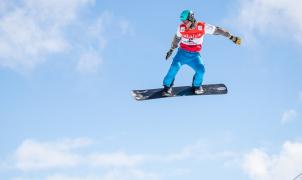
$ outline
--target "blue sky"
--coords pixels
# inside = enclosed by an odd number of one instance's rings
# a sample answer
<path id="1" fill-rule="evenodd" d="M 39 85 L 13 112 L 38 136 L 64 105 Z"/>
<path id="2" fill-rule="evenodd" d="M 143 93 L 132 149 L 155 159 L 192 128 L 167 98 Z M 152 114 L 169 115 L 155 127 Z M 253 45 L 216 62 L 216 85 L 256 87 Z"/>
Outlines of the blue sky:
<path id="1" fill-rule="evenodd" d="M 302 59 L 302 14 L 299 9 L 302 5 L 299 0 L 283 1 L 256 0 L 196 1 L 151 1 L 79 0 L 55 0 L 51 1 L 37 0 L 1 0 L 0 5 L 0 173 L 1 179 L 16 180 L 133 180 L 189 179 L 276 180 L 292 179 L 302 171 L 302 137 L 301 133 L 302 95 L 301 73 Z M 222 36 L 205 36 L 202 54 L 206 67 L 205 83 L 225 83 L 230 91 L 227 95 L 219 96 L 184 97 L 138 102 L 131 97 L 131 89 L 161 88 L 163 78 L 171 62 L 164 59 L 179 22 L 179 13 L 184 9 L 192 9 L 199 20 L 226 28 L 243 39 L 242 46 L 237 46 Z M 175 85 L 190 85 L 194 72 L 185 65 L 176 77 Z"/>

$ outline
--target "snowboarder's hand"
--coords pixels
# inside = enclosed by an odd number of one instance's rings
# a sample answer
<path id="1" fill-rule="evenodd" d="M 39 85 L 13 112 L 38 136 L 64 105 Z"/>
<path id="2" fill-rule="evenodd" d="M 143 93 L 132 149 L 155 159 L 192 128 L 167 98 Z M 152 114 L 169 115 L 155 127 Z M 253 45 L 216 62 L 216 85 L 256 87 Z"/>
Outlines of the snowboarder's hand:
<path id="1" fill-rule="evenodd" d="M 166 54 L 166 59 L 167 61 L 172 54 L 173 52 L 173 49 L 170 49 Z"/>
<path id="2" fill-rule="evenodd" d="M 241 38 L 240 38 L 236 36 L 231 35 L 231 36 L 228 38 L 236 44 L 239 45 L 241 44 Z"/>

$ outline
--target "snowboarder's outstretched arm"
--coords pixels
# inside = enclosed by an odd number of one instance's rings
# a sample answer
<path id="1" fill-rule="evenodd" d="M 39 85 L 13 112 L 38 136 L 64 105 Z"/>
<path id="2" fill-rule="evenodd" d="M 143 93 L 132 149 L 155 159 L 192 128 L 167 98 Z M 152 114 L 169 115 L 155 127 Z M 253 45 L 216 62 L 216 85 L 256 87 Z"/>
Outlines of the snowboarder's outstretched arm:
<path id="1" fill-rule="evenodd" d="M 231 33 L 224 29 L 220 27 L 216 27 L 214 33 L 212 34 L 217 35 L 222 35 L 228 38 L 236 44 L 239 45 L 241 44 L 241 38 L 238 37 L 231 34 Z"/>

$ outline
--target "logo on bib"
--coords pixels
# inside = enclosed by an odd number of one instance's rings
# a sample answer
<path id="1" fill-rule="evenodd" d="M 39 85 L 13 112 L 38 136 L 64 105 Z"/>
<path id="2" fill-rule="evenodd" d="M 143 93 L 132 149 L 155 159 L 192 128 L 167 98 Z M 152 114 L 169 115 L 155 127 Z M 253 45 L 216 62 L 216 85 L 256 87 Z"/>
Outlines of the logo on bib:
<path id="1" fill-rule="evenodd" d="M 185 27 L 181 27 L 180 30 L 180 32 L 185 32 Z"/>
<path id="2" fill-rule="evenodd" d="M 198 26 L 198 30 L 202 30 L 204 28 L 202 26 Z"/>

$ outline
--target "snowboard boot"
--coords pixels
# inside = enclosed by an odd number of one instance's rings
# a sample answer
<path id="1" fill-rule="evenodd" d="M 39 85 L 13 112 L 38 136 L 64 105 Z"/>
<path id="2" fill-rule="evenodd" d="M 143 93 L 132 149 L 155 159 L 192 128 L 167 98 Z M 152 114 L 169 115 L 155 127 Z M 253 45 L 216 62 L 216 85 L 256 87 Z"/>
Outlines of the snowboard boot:
<path id="1" fill-rule="evenodd" d="M 193 87 L 193 90 L 194 94 L 199 95 L 204 93 L 204 88 L 203 90 L 202 86 L 198 87 Z"/>
<path id="2" fill-rule="evenodd" d="M 172 89 L 172 87 L 170 87 L 164 86 L 164 88 L 162 92 L 162 96 L 169 97 L 169 96 L 173 96 Z"/>

